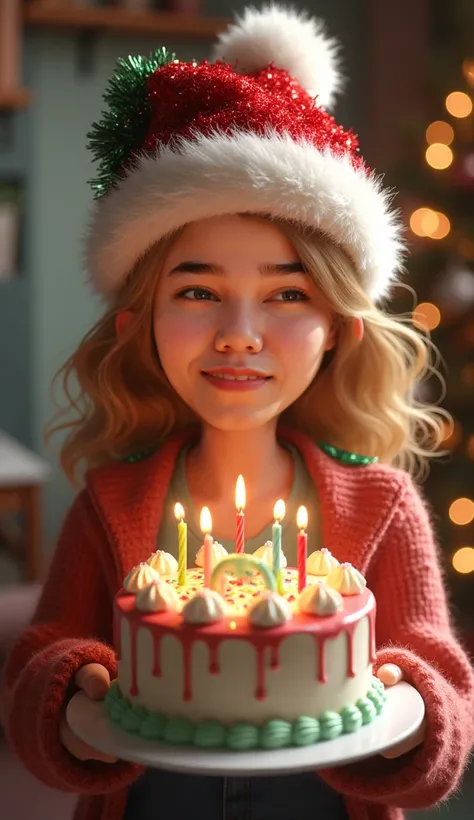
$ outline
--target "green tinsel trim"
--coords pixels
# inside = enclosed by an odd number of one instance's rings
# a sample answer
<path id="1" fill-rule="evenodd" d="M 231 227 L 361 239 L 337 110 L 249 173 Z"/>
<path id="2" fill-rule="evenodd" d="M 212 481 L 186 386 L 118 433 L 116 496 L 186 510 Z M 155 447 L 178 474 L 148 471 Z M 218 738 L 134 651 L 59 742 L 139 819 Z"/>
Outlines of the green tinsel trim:
<path id="1" fill-rule="evenodd" d="M 370 457 L 347 451 L 322 441 L 317 442 L 319 448 L 332 458 L 350 466 L 365 466 L 378 461 L 378 457 Z"/>
<path id="2" fill-rule="evenodd" d="M 132 155 L 143 143 L 147 133 L 152 111 L 146 88 L 146 80 L 152 73 L 173 61 L 176 57 L 164 47 L 160 47 L 147 57 L 141 56 L 130 56 L 117 60 L 117 66 L 103 97 L 108 106 L 99 123 L 93 123 L 91 131 L 86 135 L 89 141 L 87 146 L 92 152 L 95 162 L 99 162 L 98 177 L 89 181 L 97 199 L 103 196 L 116 181 L 118 175 Z"/>

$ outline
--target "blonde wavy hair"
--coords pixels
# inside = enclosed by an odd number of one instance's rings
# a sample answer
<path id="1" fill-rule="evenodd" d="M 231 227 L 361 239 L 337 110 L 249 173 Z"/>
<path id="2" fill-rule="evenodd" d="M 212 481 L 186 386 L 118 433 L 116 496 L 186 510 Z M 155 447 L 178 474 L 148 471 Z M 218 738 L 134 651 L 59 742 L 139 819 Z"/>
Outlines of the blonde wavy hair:
<path id="1" fill-rule="evenodd" d="M 417 395 L 420 382 L 429 375 L 438 374 L 436 352 L 429 339 L 409 325 L 408 316 L 396 317 L 375 306 L 364 291 L 352 262 L 344 251 L 321 233 L 279 220 L 272 220 L 289 239 L 305 268 L 336 317 L 337 342 L 306 392 L 281 415 L 281 423 L 305 432 L 315 441 L 323 440 L 341 448 L 371 456 L 407 469 L 418 478 L 426 476 L 429 457 L 437 454 L 450 415 L 433 404 L 427 404 Z M 170 434 L 200 422 L 172 388 L 159 362 L 152 329 L 154 300 L 163 262 L 179 231 L 156 244 L 137 264 L 106 310 L 55 376 L 54 384 L 60 379 L 68 403 L 54 417 L 47 432 L 47 439 L 59 431 L 68 431 L 60 452 L 60 463 L 67 477 L 74 482 L 83 467 L 90 468 L 157 446 Z M 123 332 L 117 335 L 115 324 L 118 313 L 131 310 L 132 318 Z M 365 334 L 360 342 L 355 338 L 352 319 L 363 318 Z"/>

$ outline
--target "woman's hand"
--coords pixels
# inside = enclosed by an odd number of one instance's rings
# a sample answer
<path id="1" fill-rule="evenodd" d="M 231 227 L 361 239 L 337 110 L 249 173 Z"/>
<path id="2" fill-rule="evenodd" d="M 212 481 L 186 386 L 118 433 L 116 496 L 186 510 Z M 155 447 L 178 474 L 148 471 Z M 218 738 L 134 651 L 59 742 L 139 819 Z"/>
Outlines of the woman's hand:
<path id="1" fill-rule="evenodd" d="M 424 719 L 422 724 L 415 732 L 400 743 L 395 745 L 380 753 L 382 757 L 389 759 L 396 758 L 408 752 L 422 743 L 424 739 L 426 724 Z M 377 676 L 382 682 L 387 687 L 393 686 L 403 680 L 403 671 L 395 664 L 388 663 L 382 665 L 377 672 Z"/>
<path id="2" fill-rule="evenodd" d="M 90 663 L 80 668 L 77 672 L 75 678 L 75 683 L 91 700 L 100 700 L 104 698 L 110 686 L 110 678 L 108 670 L 102 664 Z M 118 759 L 93 748 L 79 738 L 71 729 L 64 715 L 61 721 L 59 733 L 61 742 L 72 756 L 82 761 L 92 759 L 108 763 L 114 763 Z"/>

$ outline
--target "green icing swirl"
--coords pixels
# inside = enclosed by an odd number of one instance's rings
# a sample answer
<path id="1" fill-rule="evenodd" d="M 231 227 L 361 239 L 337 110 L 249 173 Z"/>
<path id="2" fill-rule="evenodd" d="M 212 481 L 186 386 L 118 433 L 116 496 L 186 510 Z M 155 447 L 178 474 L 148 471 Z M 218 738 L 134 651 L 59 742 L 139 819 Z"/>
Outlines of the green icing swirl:
<path id="1" fill-rule="evenodd" d="M 363 717 L 361 712 L 356 705 L 352 705 L 343 708 L 340 713 L 342 720 L 344 733 L 351 733 L 360 729 L 363 723 Z"/>
<path id="2" fill-rule="evenodd" d="M 329 740 L 334 739 L 342 733 L 343 729 L 343 722 L 340 714 L 338 713 L 327 710 L 320 716 L 321 738 L 323 740 Z"/>
<path id="3" fill-rule="evenodd" d="M 194 727 L 190 720 L 182 717 L 173 717 L 168 720 L 164 729 L 163 736 L 164 740 L 172 745 L 190 745 L 193 741 Z"/>
<path id="4" fill-rule="evenodd" d="M 300 716 L 294 721 L 292 729 L 292 743 L 297 746 L 305 746 L 314 744 L 319 740 L 321 733 L 320 722 L 315 718 L 304 716 Z"/>
<path id="5" fill-rule="evenodd" d="M 134 706 L 121 694 L 118 686 L 114 682 L 105 698 L 105 708 L 111 720 L 119 724 L 124 730 L 150 740 L 161 740 L 172 745 L 194 745 L 200 748 L 226 748 L 236 751 L 245 751 L 258 748 L 273 749 L 291 746 L 307 746 L 322 740 L 331 740 L 344 733 L 356 732 L 363 724 L 371 723 L 381 711 L 386 698 L 383 685 L 373 677 L 367 696 L 359 699 L 355 705 L 348 705 L 339 712 L 326 711 L 318 719 L 308 716 L 300 716 L 291 723 L 280 719 L 270 719 L 262 726 L 240 722 L 229 727 L 214 720 L 205 720 L 195 724 L 183 717 L 168 718 L 158 713 L 149 713 L 144 707 Z"/>
<path id="6" fill-rule="evenodd" d="M 143 738 L 151 740 L 158 740 L 162 739 L 166 722 L 166 718 L 161 713 L 156 713 L 152 714 L 148 714 L 142 722 L 140 730 L 140 734 Z"/>
<path id="7" fill-rule="evenodd" d="M 372 701 L 367 697 L 361 698 L 355 703 L 360 712 L 362 716 L 362 721 L 364 725 L 370 723 L 374 720 L 377 715 L 376 709 Z"/>
<path id="8" fill-rule="evenodd" d="M 226 744 L 229 749 L 237 751 L 244 751 L 258 748 L 260 744 L 259 739 L 259 727 L 245 723 L 239 723 L 229 727 L 226 740 Z"/>
<path id="9" fill-rule="evenodd" d="M 195 729 L 194 738 L 194 745 L 204 749 L 221 748 L 225 746 L 226 732 L 226 727 L 215 720 L 205 720 L 198 724 Z"/>
<path id="10" fill-rule="evenodd" d="M 261 727 L 260 734 L 260 745 L 266 749 L 273 749 L 282 748 L 290 745 L 292 738 L 292 724 L 281 719 L 270 719 Z"/>
<path id="11" fill-rule="evenodd" d="M 381 712 L 383 707 L 384 701 L 384 696 L 374 689 L 370 689 L 366 696 L 373 702 L 375 708 L 378 716 Z"/>

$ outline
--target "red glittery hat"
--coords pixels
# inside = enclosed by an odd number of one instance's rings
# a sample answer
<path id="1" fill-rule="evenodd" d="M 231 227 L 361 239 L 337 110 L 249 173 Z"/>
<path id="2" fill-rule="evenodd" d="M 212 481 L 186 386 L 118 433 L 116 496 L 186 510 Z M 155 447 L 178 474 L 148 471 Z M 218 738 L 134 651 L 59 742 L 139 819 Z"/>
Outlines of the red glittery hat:
<path id="1" fill-rule="evenodd" d="M 91 146 L 102 163 L 97 200 L 87 238 L 87 262 L 94 287 L 107 297 L 119 288 L 141 255 L 165 235 L 194 220 L 229 213 L 251 213 L 268 214 L 320 229 L 345 249 L 354 262 L 366 290 L 375 301 L 387 295 L 390 283 L 397 278 L 403 249 L 398 219 L 378 178 L 364 165 L 354 132 L 341 128 L 327 110 L 340 86 L 336 42 L 326 36 L 321 22 L 274 5 L 258 10 L 249 8 L 220 36 L 211 61 L 181 63 L 162 49 L 146 62 L 141 57 L 123 61 L 106 97 L 112 108 L 91 134 Z"/>

